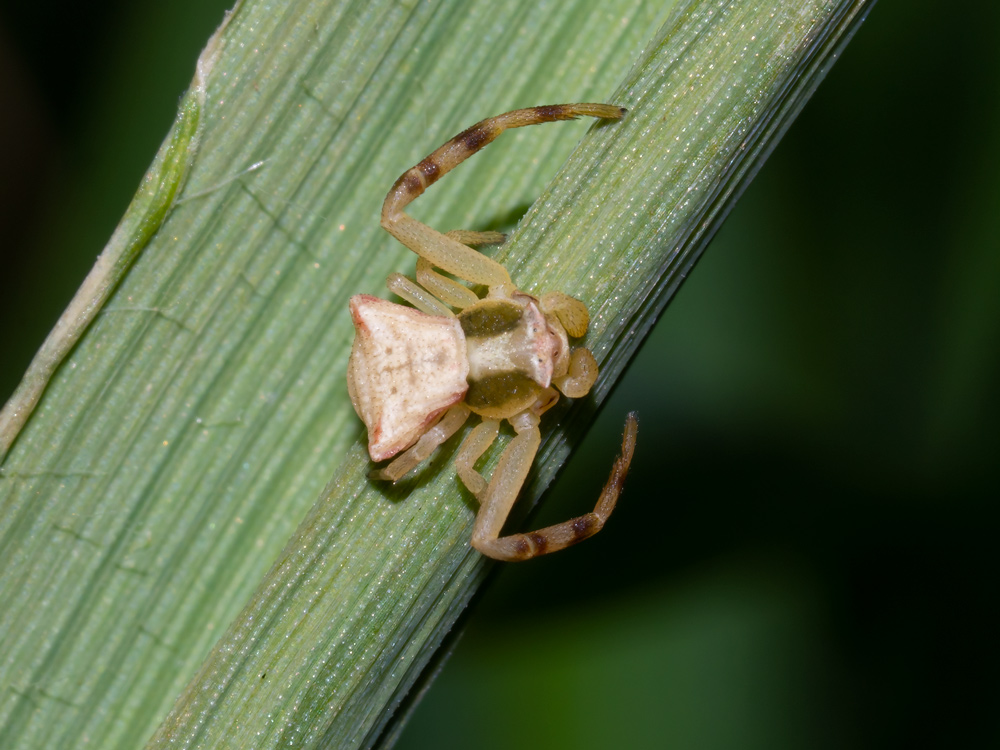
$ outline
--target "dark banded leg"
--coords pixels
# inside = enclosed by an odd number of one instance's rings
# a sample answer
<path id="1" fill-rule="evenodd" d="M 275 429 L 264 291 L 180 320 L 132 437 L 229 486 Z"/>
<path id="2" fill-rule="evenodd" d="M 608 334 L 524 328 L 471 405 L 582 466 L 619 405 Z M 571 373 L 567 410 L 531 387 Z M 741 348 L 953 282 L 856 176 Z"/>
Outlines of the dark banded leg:
<path id="1" fill-rule="evenodd" d="M 604 104 L 568 104 L 535 107 L 511 111 L 479 122 L 453 138 L 403 174 L 392 187 L 383 204 L 381 225 L 401 242 L 433 265 L 471 282 L 490 286 L 511 285 L 510 277 L 502 266 L 452 237 L 447 236 L 406 215 L 402 210 L 441 177 L 474 153 L 494 140 L 506 129 L 587 116 L 610 119 L 619 119 L 626 111 L 620 107 Z"/>
<path id="2" fill-rule="evenodd" d="M 487 556 L 506 561 L 519 561 L 563 549 L 596 534 L 602 528 L 614 509 L 628 472 L 633 456 L 637 433 L 636 413 L 630 413 L 626 419 L 621 454 L 616 460 L 593 512 L 536 531 L 500 537 L 500 531 L 527 475 L 539 444 L 538 425 L 520 431 L 504 452 L 481 499 L 482 503 L 473 533 L 472 546 Z"/>

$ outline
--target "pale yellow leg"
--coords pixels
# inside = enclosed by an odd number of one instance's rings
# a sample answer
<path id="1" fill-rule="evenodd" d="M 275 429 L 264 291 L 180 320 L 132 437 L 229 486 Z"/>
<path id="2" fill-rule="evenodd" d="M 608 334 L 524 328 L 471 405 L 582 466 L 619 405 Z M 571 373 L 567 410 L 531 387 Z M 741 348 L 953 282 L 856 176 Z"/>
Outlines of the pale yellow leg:
<path id="1" fill-rule="evenodd" d="M 397 216 L 387 218 L 383 215 L 382 226 L 406 246 L 438 267 L 468 281 L 489 286 L 513 287 L 510 278 L 503 266 L 475 250 L 447 237 L 404 213 L 400 212 Z"/>
<path id="2" fill-rule="evenodd" d="M 531 466 L 540 440 L 536 420 L 533 426 L 522 423 L 517 435 L 505 451 L 482 498 L 482 503 L 473 532 L 472 546 L 487 556 L 506 561 L 519 561 L 565 548 L 598 533 L 613 511 L 625 480 L 634 452 L 637 433 L 637 421 L 634 413 L 630 413 L 626 420 L 621 454 L 616 460 L 608 480 L 592 512 L 537 531 L 500 537 L 499 534 Z"/>
<path id="3" fill-rule="evenodd" d="M 373 478 L 396 482 L 432 454 L 435 449 L 453 435 L 465 422 L 471 411 L 463 404 L 459 404 L 450 408 L 438 422 L 424 434 L 420 438 L 414 445 L 400 455 L 384 468 L 379 470 L 374 470 L 369 474 Z"/>
<path id="4" fill-rule="evenodd" d="M 400 273 L 393 273 L 387 276 L 386 285 L 389 290 L 421 311 L 430 315 L 449 317 L 455 318 L 454 313 L 432 292 Z"/>
<path id="5" fill-rule="evenodd" d="M 464 484 L 478 499 L 488 484 L 480 473 L 473 467 L 495 440 L 498 434 L 500 422 L 497 420 L 485 419 L 474 428 L 465 439 L 459 451 L 455 462 L 458 475 Z"/>
<path id="6" fill-rule="evenodd" d="M 417 259 L 416 270 L 416 279 L 418 283 L 429 291 L 435 296 L 447 304 L 460 309 L 474 305 L 479 299 L 472 290 L 452 279 L 446 277 L 434 271 L 429 261 L 421 257 Z"/>
<path id="7" fill-rule="evenodd" d="M 538 418 L 528 411 L 510 419 L 517 433 L 504 450 L 487 486 L 480 496 L 480 508 L 476 518 L 471 541 L 472 546 L 487 556 L 504 560 L 525 559 L 508 549 L 512 539 L 522 536 L 499 538 L 503 526 L 522 487 L 536 455 L 540 442 L 540 433 L 538 427 Z"/>

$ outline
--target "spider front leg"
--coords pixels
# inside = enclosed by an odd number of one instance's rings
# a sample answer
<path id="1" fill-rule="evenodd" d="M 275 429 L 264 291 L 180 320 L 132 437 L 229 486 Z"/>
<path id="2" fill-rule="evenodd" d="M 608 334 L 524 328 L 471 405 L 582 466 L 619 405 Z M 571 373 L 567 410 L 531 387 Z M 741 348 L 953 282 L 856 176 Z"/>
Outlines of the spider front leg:
<path id="1" fill-rule="evenodd" d="M 625 480 L 633 456 L 637 432 L 637 421 L 634 413 L 630 413 L 626 420 L 621 454 L 616 460 L 608 480 L 592 512 L 533 532 L 515 534 L 501 537 L 501 530 L 527 476 L 540 444 L 539 418 L 529 410 L 517 415 L 510 420 L 517 433 L 502 455 L 489 483 L 480 497 L 481 504 L 472 535 L 472 546 L 487 556 L 506 561 L 520 561 L 565 548 L 596 534 L 603 526 L 613 511 Z"/>
<path id="2" fill-rule="evenodd" d="M 603 104 L 567 104 L 527 108 L 513 111 L 481 121 L 456 136 L 403 174 L 392 187 L 384 201 L 381 217 L 381 225 L 401 242 L 434 266 L 473 283 L 513 289 L 512 281 L 504 267 L 462 243 L 475 244 L 494 241 L 490 233 L 441 233 L 405 214 L 403 209 L 446 173 L 495 139 L 506 129 L 555 121 L 575 119 L 578 115 L 607 119 L 620 119 L 626 111 L 621 107 Z"/>

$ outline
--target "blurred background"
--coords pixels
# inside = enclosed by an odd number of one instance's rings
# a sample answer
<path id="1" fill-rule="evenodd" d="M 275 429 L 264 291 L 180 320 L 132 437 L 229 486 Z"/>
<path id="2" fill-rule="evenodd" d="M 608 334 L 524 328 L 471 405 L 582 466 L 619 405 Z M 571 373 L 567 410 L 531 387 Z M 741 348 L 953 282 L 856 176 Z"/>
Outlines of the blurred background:
<path id="1" fill-rule="evenodd" d="M 617 515 L 598 539 L 552 558 L 497 568 L 441 674 L 414 711 L 399 748 L 739 748 L 1000 746 L 996 531 L 1000 406 L 1000 68 L 995 50 L 1000 8 L 986 3 L 950 13 L 925 0 L 879 4 L 733 212 L 602 412 L 602 417 L 533 522 L 541 526 L 589 509 L 611 463 L 626 410 L 641 413 L 640 441 L 632 475 Z M 230 2 L 181 0 L 168 4 L 52 2 L 0 5 L 0 327 L 0 400 L 5 400 L 114 228 L 175 114 L 201 48 Z"/>

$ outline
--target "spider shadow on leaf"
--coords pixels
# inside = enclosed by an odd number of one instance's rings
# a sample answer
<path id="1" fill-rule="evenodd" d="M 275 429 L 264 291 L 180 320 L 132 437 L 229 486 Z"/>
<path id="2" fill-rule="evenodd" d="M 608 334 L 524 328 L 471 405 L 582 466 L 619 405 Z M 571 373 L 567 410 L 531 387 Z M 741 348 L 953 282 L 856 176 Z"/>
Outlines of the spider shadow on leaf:
<path id="1" fill-rule="evenodd" d="M 518 226 L 523 218 L 528 212 L 533 204 L 533 202 L 527 201 L 516 205 L 505 212 L 495 214 L 493 218 L 484 223 L 480 231 L 495 231 L 508 234 Z"/>

